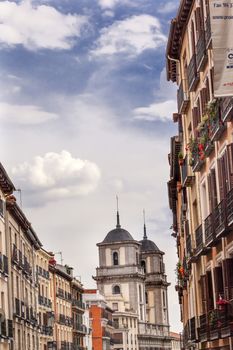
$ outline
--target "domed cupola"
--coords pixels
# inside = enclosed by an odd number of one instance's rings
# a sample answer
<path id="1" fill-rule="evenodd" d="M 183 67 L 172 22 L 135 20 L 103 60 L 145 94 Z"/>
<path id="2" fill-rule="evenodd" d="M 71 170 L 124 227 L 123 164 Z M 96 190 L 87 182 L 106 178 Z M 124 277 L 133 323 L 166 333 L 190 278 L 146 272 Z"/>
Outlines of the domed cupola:
<path id="1" fill-rule="evenodd" d="M 117 224 L 115 229 L 114 229 L 109 232 L 108 233 L 104 239 L 101 244 L 106 244 L 119 242 L 134 241 L 134 240 L 130 233 L 126 230 L 122 228 L 121 229 L 119 214 L 118 209 L 117 211 Z"/>

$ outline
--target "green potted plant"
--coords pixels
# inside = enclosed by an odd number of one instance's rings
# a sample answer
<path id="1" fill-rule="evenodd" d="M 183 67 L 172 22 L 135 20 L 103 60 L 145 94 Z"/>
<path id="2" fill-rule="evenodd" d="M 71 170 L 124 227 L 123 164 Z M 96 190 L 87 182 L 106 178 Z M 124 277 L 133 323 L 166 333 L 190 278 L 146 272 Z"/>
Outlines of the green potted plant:
<path id="1" fill-rule="evenodd" d="M 182 166 L 184 162 L 184 157 L 182 152 L 180 151 L 178 154 L 178 159 L 179 165 L 181 165 Z"/>

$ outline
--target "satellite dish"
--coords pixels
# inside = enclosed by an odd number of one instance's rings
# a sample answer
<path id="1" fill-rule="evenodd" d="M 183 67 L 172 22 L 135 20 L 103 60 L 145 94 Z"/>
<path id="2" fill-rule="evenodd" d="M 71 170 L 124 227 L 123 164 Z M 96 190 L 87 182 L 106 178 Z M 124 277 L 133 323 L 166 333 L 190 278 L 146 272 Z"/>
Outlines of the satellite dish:
<path id="1" fill-rule="evenodd" d="M 5 318 L 5 313 L 3 309 L 0 309 L 0 321 L 1 323 L 4 322 Z"/>

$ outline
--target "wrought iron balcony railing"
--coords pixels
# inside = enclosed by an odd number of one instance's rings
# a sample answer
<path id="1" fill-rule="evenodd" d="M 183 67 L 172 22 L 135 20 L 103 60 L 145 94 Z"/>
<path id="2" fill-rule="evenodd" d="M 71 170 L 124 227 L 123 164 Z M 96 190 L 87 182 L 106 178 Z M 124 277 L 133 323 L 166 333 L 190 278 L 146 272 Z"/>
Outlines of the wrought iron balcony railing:
<path id="1" fill-rule="evenodd" d="M 206 247 L 209 247 L 213 245 L 215 239 L 214 218 L 213 213 L 211 213 L 205 220 L 204 224 L 205 230 L 205 243 Z"/>
<path id="2" fill-rule="evenodd" d="M 179 86 L 177 93 L 177 97 L 178 113 L 183 114 L 185 114 L 187 108 L 190 101 L 189 94 L 187 86 L 187 80 L 183 78 Z"/>
<path id="3" fill-rule="evenodd" d="M 196 54 L 197 53 L 194 53 L 189 63 L 187 70 L 188 81 L 189 91 L 194 91 L 198 82 L 199 82 L 199 73 L 197 71 Z"/>
<path id="4" fill-rule="evenodd" d="M 195 253 L 197 256 L 202 253 L 203 247 L 203 232 L 202 225 L 200 225 L 195 231 L 196 244 Z"/>
<path id="5" fill-rule="evenodd" d="M 198 72 L 202 71 L 204 67 L 206 62 L 207 62 L 208 58 L 206 50 L 206 44 L 205 35 L 205 31 L 203 30 L 200 35 L 196 45 L 196 60 L 197 70 Z"/>

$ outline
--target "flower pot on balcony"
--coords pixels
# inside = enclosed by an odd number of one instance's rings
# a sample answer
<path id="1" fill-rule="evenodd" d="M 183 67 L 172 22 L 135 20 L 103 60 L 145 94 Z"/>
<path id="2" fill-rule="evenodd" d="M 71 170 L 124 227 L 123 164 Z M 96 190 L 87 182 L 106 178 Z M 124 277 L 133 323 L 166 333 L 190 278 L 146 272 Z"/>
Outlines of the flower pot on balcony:
<path id="1" fill-rule="evenodd" d="M 185 159 L 179 159 L 179 165 L 182 166 L 183 166 L 184 160 Z"/>

